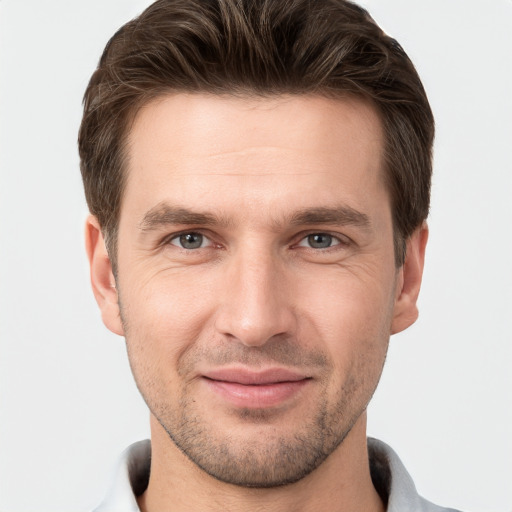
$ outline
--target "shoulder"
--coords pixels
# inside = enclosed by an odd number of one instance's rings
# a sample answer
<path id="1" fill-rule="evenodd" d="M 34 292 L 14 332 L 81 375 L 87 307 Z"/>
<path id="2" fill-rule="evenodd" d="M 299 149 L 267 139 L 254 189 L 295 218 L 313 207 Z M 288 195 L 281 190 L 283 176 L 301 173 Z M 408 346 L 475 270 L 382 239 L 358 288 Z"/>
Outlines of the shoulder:
<path id="1" fill-rule="evenodd" d="M 419 495 L 412 479 L 398 456 L 391 447 L 381 441 L 372 438 L 368 438 L 368 450 L 372 480 L 376 489 L 387 504 L 387 512 L 461 512 L 454 509 L 441 507 L 432 503 Z"/>

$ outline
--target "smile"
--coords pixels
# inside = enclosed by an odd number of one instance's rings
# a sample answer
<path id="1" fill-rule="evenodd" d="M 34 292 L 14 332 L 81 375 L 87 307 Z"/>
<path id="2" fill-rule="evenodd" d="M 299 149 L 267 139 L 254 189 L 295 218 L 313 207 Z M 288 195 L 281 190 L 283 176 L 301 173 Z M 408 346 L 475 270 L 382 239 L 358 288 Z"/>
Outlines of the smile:
<path id="1" fill-rule="evenodd" d="M 286 369 L 271 369 L 261 372 L 255 372 L 244 369 L 226 369 L 222 370 L 215 370 L 202 376 L 209 389 L 222 399 L 237 407 L 255 409 L 272 407 L 280 405 L 296 396 L 312 378 Z"/>

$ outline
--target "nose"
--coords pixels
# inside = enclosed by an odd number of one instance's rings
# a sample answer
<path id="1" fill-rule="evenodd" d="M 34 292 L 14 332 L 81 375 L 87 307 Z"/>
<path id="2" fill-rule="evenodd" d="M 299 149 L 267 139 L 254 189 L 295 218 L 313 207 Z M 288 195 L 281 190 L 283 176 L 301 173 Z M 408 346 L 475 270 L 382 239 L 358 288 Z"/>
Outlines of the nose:
<path id="1" fill-rule="evenodd" d="M 278 258 L 269 251 L 246 251 L 233 257 L 228 265 L 226 273 L 224 277 L 222 299 L 219 304 L 215 325 L 218 332 L 225 337 L 235 340 L 247 346 L 260 346 L 277 337 L 294 335 L 296 328 L 296 318 L 293 306 L 292 291 L 287 284 L 286 272 Z"/>

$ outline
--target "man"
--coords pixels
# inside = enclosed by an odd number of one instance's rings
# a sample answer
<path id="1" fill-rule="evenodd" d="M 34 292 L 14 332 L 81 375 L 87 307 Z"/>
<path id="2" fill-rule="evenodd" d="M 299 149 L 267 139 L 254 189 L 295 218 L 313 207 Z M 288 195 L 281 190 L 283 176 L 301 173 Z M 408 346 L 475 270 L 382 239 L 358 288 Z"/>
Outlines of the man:
<path id="1" fill-rule="evenodd" d="M 112 37 L 86 91 L 79 141 L 82 174 L 90 212 L 86 233 L 92 285 L 106 327 L 125 338 L 134 378 L 151 412 L 151 440 L 130 447 L 114 490 L 97 511 L 140 510 L 144 512 L 226 510 L 442 511 L 418 496 L 401 462 L 388 446 L 366 437 L 366 408 L 382 372 L 390 335 L 404 330 L 416 320 L 426 241 L 434 125 L 426 96 L 415 69 L 397 42 L 383 34 L 364 10 L 345 1 L 159 0 Z"/>

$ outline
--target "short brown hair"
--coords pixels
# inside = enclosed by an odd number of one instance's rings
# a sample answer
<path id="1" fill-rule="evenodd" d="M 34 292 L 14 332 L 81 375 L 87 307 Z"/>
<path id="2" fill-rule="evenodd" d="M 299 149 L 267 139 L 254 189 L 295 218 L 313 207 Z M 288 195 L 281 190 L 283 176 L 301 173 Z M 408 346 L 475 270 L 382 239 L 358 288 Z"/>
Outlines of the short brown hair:
<path id="1" fill-rule="evenodd" d="M 117 231 L 124 181 L 125 144 L 131 124 L 139 108 L 155 97 L 174 91 L 266 96 L 282 94 L 313 94 L 337 97 L 346 93 L 361 96 L 371 101 L 379 113 L 385 133 L 385 176 L 391 200 L 397 266 L 402 265 L 405 254 L 405 241 L 426 218 L 429 210 L 434 120 L 423 86 L 413 65 L 399 44 L 383 32 L 364 9 L 345 0 L 159 0 L 146 9 L 141 15 L 123 26 L 109 41 L 87 88 L 84 98 L 84 114 L 79 134 L 81 169 L 88 207 L 100 222 L 115 269 Z"/>

